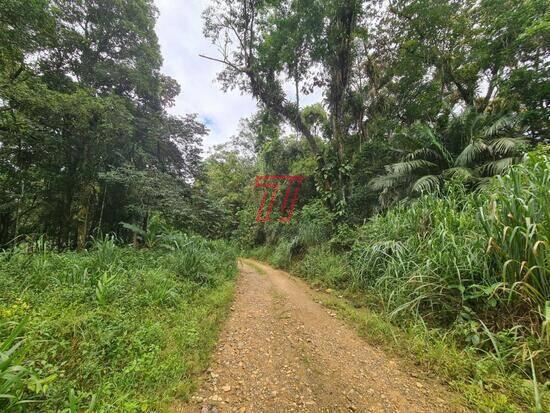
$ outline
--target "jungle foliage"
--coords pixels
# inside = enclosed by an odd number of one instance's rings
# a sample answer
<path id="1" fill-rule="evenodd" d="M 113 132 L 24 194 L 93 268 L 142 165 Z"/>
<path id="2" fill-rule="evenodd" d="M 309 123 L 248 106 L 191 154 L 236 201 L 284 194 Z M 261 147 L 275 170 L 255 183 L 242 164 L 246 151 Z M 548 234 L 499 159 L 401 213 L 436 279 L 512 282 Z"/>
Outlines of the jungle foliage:
<path id="1" fill-rule="evenodd" d="M 349 220 L 367 218 L 375 211 L 400 199 L 439 190 L 447 179 L 457 174 L 474 186 L 485 178 L 502 172 L 519 159 L 527 147 L 548 138 L 548 4 L 538 0 L 457 1 L 441 0 L 400 0 L 388 2 L 349 0 L 312 0 L 244 1 L 216 0 L 205 13 L 205 33 L 224 52 L 219 56 L 206 56 L 223 66 L 218 78 L 224 88 L 236 88 L 257 98 L 262 113 L 249 125 L 257 131 L 256 147 L 273 146 L 281 135 L 273 132 L 281 123 L 292 126 L 315 165 L 314 181 L 317 194 L 331 209 Z M 304 95 L 323 96 L 322 104 L 303 106 Z M 276 169 L 281 164 L 274 161 L 267 169 Z"/>
<path id="2" fill-rule="evenodd" d="M 239 222 L 231 222 L 235 239 L 251 254 L 306 277 L 315 285 L 346 292 L 358 307 L 367 307 L 398 328 L 421 330 L 420 336 L 435 347 L 452 348 L 469 355 L 463 365 L 441 362 L 439 372 L 460 388 L 475 408 L 485 411 L 541 411 L 548 400 L 549 361 L 548 323 L 550 263 L 548 253 L 548 173 L 549 19 L 547 2 L 526 0 L 495 1 L 401 0 L 386 2 L 314 0 L 240 1 L 217 0 L 205 13 L 205 34 L 220 46 L 220 56 L 205 56 L 221 65 L 218 79 L 225 88 L 236 88 L 257 98 L 259 111 L 245 123 L 233 142 L 218 150 L 212 158 L 231 160 L 250 149 L 255 156 L 242 157 L 231 181 L 248 180 L 248 186 L 240 190 L 224 185 L 223 197 L 240 200 L 230 205 Z M 262 190 L 254 190 L 252 167 L 258 175 L 306 175 L 296 215 L 290 224 L 254 222 Z M 221 169 L 216 163 L 208 164 L 211 178 Z M 321 101 L 310 106 L 312 96 Z"/>
<path id="3" fill-rule="evenodd" d="M 547 0 L 212 0 L 203 15 L 205 36 L 217 45 L 221 55 L 202 57 L 220 68 L 218 81 L 223 89 L 237 89 L 256 98 L 259 111 L 243 121 L 238 135 L 201 158 L 201 144 L 208 131 L 195 115 L 174 116 L 168 113 L 181 89 L 175 80 L 161 73 L 162 57 L 154 29 L 157 13 L 152 0 L 4 0 L 0 2 L 0 248 L 0 408 L 21 411 L 28 400 L 43 411 L 143 411 L 163 409 L 162 402 L 189 394 L 197 372 L 204 366 L 231 294 L 236 256 L 233 246 L 305 277 L 315 286 L 339 291 L 357 307 L 371 311 L 372 337 L 384 337 L 391 346 L 411 351 L 459 390 L 475 409 L 488 412 L 543 411 L 548 402 L 550 335 L 549 108 L 550 20 Z M 260 192 L 253 187 L 256 175 L 300 175 L 306 177 L 291 224 L 255 222 Z M 345 309 L 347 315 L 365 328 L 364 319 Z"/>
<path id="4" fill-rule="evenodd" d="M 0 243 L 5 246 L 22 238 L 45 235 L 61 248 L 84 248 L 93 235 L 115 232 L 121 236 L 131 236 L 123 231 L 119 222 L 129 222 L 147 230 L 149 218 L 158 211 L 174 226 L 188 230 L 202 228 L 220 210 L 199 191 L 193 190 L 192 183 L 200 174 L 201 138 L 208 132 L 195 115 L 173 116 L 166 113 L 181 90 L 177 82 L 160 72 L 162 61 L 158 41 L 154 30 L 157 12 L 151 0 L 124 1 L 10 0 L 0 2 Z"/>
<path id="5" fill-rule="evenodd" d="M 445 357 L 427 360 L 430 367 L 435 368 L 466 394 L 473 406 L 482 411 L 521 411 L 548 403 L 550 372 L 549 312 L 550 306 L 550 264 L 548 249 L 550 245 L 549 204 L 550 155 L 546 148 L 528 155 L 524 163 L 513 167 L 507 174 L 497 177 L 475 193 L 469 193 L 460 180 L 450 182 L 441 197 L 424 195 L 413 201 L 399 203 L 361 225 L 353 227 L 335 221 L 326 207 L 318 202 L 306 205 L 293 219 L 296 223 L 284 227 L 270 222 L 261 229 L 263 246 L 244 238 L 251 255 L 303 276 L 316 286 L 340 291 L 352 299 L 356 307 L 363 307 L 382 315 L 383 319 L 405 330 L 415 330 L 414 341 L 436 342 L 418 351 L 434 352 L 434 347 L 440 346 L 459 349 L 469 356 L 460 363 L 452 363 Z M 478 392 L 480 384 L 485 392 Z"/>

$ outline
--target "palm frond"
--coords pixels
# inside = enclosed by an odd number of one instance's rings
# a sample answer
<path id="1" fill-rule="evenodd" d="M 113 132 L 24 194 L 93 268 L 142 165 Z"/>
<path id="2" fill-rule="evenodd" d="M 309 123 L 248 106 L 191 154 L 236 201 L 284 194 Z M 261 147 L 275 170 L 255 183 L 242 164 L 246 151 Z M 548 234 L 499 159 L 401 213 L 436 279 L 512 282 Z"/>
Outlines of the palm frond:
<path id="1" fill-rule="evenodd" d="M 421 194 L 426 193 L 433 193 L 439 190 L 441 186 L 441 177 L 434 175 L 426 175 L 417 180 L 413 185 L 411 189 L 412 192 Z"/>
<path id="2" fill-rule="evenodd" d="M 406 182 L 407 178 L 403 176 L 399 175 L 400 176 L 394 175 L 389 174 L 385 175 L 378 176 L 374 178 L 369 181 L 368 186 L 371 190 L 378 191 L 390 189 L 398 186 Z"/>
<path id="3" fill-rule="evenodd" d="M 413 160 L 405 161 L 387 165 L 386 168 L 390 175 L 401 176 L 410 175 L 415 172 L 429 170 L 438 166 L 434 163 L 426 160 L 420 159 Z"/>
<path id="4" fill-rule="evenodd" d="M 441 153 L 433 149 L 429 148 L 423 148 L 412 151 L 404 157 L 404 160 L 408 161 L 412 160 L 416 160 L 420 159 L 434 161 L 440 161 L 442 158 Z"/>
<path id="5" fill-rule="evenodd" d="M 519 120 L 518 116 L 512 115 L 506 115 L 501 117 L 488 126 L 483 129 L 483 135 L 486 137 L 490 137 L 497 136 L 513 128 L 518 124 Z"/>
<path id="6" fill-rule="evenodd" d="M 447 128 L 447 132 L 458 137 L 460 137 L 462 142 L 467 142 L 471 140 L 475 135 L 475 131 L 478 129 L 477 126 L 482 120 L 482 116 L 472 107 L 470 106 L 465 108 L 465 109 L 462 113 L 454 115 L 450 121 Z"/>
<path id="7" fill-rule="evenodd" d="M 489 145 L 491 152 L 494 156 L 504 156 L 512 154 L 517 152 L 520 146 L 524 145 L 528 142 L 522 138 L 516 138 L 504 137 L 492 140 Z"/>
<path id="8" fill-rule="evenodd" d="M 486 163 L 478 168 L 481 175 L 486 176 L 502 175 L 508 171 L 512 165 L 518 163 L 521 159 L 521 157 L 508 157 Z"/>
<path id="9" fill-rule="evenodd" d="M 475 171 L 472 169 L 467 167 L 463 167 L 457 166 L 459 167 L 453 167 L 448 169 L 443 172 L 443 176 L 446 178 L 451 178 L 455 177 L 459 178 L 463 180 L 467 180 L 472 178 L 476 176 Z"/>
<path id="10" fill-rule="evenodd" d="M 466 146 L 456 159 L 455 166 L 470 166 L 485 155 L 489 155 L 489 148 L 486 143 L 480 140 L 478 140 L 473 142 Z"/>
<path id="11" fill-rule="evenodd" d="M 445 147 L 442 143 L 439 137 L 430 129 L 430 133 L 429 135 L 431 139 L 431 145 L 437 149 L 439 153 L 441 158 L 446 161 L 447 165 L 451 165 L 452 163 L 452 159 L 453 159 L 451 154 Z"/>

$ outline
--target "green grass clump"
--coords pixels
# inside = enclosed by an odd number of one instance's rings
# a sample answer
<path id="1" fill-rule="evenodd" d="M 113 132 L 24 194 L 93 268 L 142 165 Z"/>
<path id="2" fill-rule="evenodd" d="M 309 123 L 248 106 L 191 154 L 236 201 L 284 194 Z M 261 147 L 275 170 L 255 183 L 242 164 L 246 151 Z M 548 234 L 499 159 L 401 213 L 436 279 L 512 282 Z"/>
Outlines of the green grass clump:
<path id="1" fill-rule="evenodd" d="M 343 287 L 348 279 L 348 272 L 347 262 L 343 256 L 331 253 L 327 246 L 321 246 L 309 249 L 300 262 L 299 260 L 297 271 L 303 276 L 309 280 L 315 285 L 332 288 L 339 288 Z"/>
<path id="2" fill-rule="evenodd" d="M 236 253 L 227 243 L 179 235 L 156 248 L 139 250 L 117 246 L 110 238 L 98 241 L 90 251 L 57 253 L 42 245 L 32 247 L 26 246 L 0 253 L 0 360 L 10 360 L 5 369 L 0 369 L 0 392 L 9 396 L 0 397 L 0 411 L 29 411 L 27 404 L 15 405 L 16 401 L 33 400 L 31 411 L 56 412 L 106 411 L 118 412 L 164 411 L 173 398 L 186 398 L 194 387 L 197 376 L 206 365 L 233 292 L 233 280 L 236 273 Z"/>

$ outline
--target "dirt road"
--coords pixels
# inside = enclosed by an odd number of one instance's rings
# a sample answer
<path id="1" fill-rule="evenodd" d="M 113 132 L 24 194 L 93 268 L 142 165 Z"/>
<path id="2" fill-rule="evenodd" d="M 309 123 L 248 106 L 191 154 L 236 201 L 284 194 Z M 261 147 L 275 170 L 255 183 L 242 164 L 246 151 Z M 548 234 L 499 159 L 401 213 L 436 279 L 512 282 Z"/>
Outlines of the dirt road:
<path id="1" fill-rule="evenodd" d="M 313 300 L 311 289 L 302 281 L 265 265 L 244 259 L 240 264 L 241 275 L 238 282 L 236 298 L 229 318 L 221 335 L 211 368 L 206 373 L 201 387 L 190 403 L 176 407 L 175 411 L 184 413 L 245 412 L 252 413 L 275 412 L 461 412 L 452 401 L 454 397 L 439 384 L 424 378 L 421 372 L 407 371 L 381 351 L 369 345 L 331 312 Z"/>

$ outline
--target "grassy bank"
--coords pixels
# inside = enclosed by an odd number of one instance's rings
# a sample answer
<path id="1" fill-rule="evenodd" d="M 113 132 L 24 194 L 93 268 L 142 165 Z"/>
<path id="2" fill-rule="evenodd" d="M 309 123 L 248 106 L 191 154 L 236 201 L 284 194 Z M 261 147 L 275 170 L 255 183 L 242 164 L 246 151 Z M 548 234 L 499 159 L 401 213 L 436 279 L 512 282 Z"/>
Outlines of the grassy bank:
<path id="1" fill-rule="evenodd" d="M 460 391 L 470 405 L 480 411 L 494 412 L 545 411 L 550 402 L 550 325 L 550 243 L 550 157 L 542 151 L 530 155 L 527 162 L 475 193 L 469 193 L 460 185 L 450 185 L 441 197 L 428 196 L 396 206 L 356 228 L 344 225 L 330 227 L 330 216 L 319 204 L 307 205 L 296 218 L 295 224 L 282 229 L 268 224 L 265 228 L 267 244 L 253 249 L 251 255 L 306 278 L 314 285 L 339 291 L 350 299 L 346 302 L 337 300 L 327 304 L 338 310 L 372 341 L 385 344 L 395 351 L 413 356 Z"/>
<path id="2" fill-rule="evenodd" d="M 164 245 L 142 250 L 118 246 L 109 238 L 98 242 L 87 252 L 52 253 L 44 242 L 24 246 L 0 254 L 0 378 L 0 411 L 75 412 L 96 411 L 127 412 L 164 411 L 175 397 L 185 398 L 194 387 L 197 375 L 206 366 L 220 326 L 232 297 L 236 263 L 235 251 L 225 243 L 180 235 L 174 235 L 164 240 Z M 26 400 L 33 404 L 19 404 Z"/>

